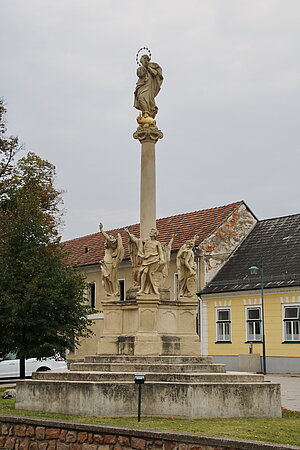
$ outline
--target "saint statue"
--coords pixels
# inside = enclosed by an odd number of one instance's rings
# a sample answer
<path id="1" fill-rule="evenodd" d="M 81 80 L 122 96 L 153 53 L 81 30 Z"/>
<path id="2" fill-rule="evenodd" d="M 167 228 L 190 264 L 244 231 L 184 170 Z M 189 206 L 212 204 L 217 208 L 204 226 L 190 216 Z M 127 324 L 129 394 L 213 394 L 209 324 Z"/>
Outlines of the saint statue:
<path id="1" fill-rule="evenodd" d="M 139 288 L 140 286 L 140 272 L 141 258 L 139 255 L 139 245 L 140 239 L 136 238 L 133 234 L 129 232 L 128 228 L 124 228 L 127 233 L 129 237 L 128 249 L 129 251 L 132 268 L 133 288 Z"/>
<path id="2" fill-rule="evenodd" d="M 144 241 L 136 237 L 127 230 L 130 240 L 129 249 L 131 256 L 131 260 L 136 262 L 134 264 L 139 267 L 138 275 L 136 281 L 140 288 L 137 294 L 139 295 L 144 294 L 150 294 L 159 295 L 159 287 L 161 287 L 163 279 L 163 273 L 165 266 L 165 254 L 161 243 L 156 239 L 159 232 L 155 229 L 150 230 L 149 238 Z"/>
<path id="3" fill-rule="evenodd" d="M 106 233 L 103 229 L 102 223 L 100 223 L 99 228 L 101 232 L 105 239 L 105 252 L 104 259 L 100 261 L 100 265 L 102 270 L 102 284 L 107 295 L 110 296 L 118 296 L 119 292 L 119 288 L 117 280 L 117 273 L 118 267 L 124 256 L 124 249 L 121 236 L 118 232 L 117 238 L 113 236 Z"/>
<path id="4" fill-rule="evenodd" d="M 168 277 L 169 273 L 169 269 L 171 257 L 171 253 L 174 237 L 178 236 L 176 235 L 178 234 L 172 234 L 171 238 L 169 242 L 170 243 L 162 243 L 162 245 L 164 253 L 165 263 L 162 271 L 164 280 Z"/>
<path id="5" fill-rule="evenodd" d="M 178 279 L 180 284 L 179 297 L 187 297 L 191 298 L 196 296 L 196 291 L 197 287 L 196 283 L 197 277 L 197 265 L 195 261 L 193 249 L 196 240 L 199 236 L 193 236 L 195 237 L 187 241 L 182 246 L 179 250 L 177 256 L 177 263 Z"/>
<path id="6" fill-rule="evenodd" d="M 155 98 L 160 90 L 161 85 L 163 81 L 162 70 L 160 66 L 156 63 L 150 61 L 150 57 L 147 55 L 143 55 L 140 59 L 141 66 L 138 67 L 137 72 L 138 79 L 135 90 L 134 95 L 134 107 L 141 111 L 141 116 L 145 118 L 150 116 L 154 119 L 158 111 L 158 109 L 155 103 Z"/>

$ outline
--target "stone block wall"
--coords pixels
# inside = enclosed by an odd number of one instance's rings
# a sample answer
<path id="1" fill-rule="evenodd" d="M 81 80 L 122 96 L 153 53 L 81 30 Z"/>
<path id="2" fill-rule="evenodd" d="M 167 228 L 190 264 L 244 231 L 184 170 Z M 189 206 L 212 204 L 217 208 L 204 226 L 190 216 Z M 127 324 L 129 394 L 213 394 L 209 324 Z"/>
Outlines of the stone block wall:
<path id="1" fill-rule="evenodd" d="M 128 450 L 132 449 L 139 450 L 217 450 L 242 449 L 246 450 L 281 449 L 300 449 L 295 447 L 241 440 L 200 436 L 192 434 L 148 430 L 141 428 L 132 428 L 61 421 L 57 421 L 46 419 L 10 416 L 0 416 L 0 450 L 8 449 L 25 450 Z"/>

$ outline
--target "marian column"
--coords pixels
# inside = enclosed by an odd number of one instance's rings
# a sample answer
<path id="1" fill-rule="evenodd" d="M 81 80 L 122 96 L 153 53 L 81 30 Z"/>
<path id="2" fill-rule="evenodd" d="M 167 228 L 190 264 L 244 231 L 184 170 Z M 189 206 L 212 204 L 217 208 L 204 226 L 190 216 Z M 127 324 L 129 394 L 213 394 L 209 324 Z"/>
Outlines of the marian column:
<path id="1" fill-rule="evenodd" d="M 177 263 L 181 282 L 181 297 L 175 301 L 170 299 L 170 289 L 165 284 L 168 274 L 174 235 L 169 237 L 169 242 L 160 242 L 156 228 L 156 192 L 155 147 L 157 141 L 163 137 L 163 133 L 157 128 L 155 119 L 158 109 L 155 103 L 155 99 L 160 90 L 163 79 L 161 66 L 151 61 L 150 50 L 144 47 L 137 54 L 138 67 L 137 72 L 138 79 L 134 94 L 134 107 L 140 111 L 137 121 L 138 127 L 133 137 L 139 140 L 141 147 L 140 236 L 135 236 L 129 229 L 125 229 L 128 235 L 128 244 L 133 270 L 133 286 L 127 290 L 125 301 L 108 295 L 102 305 L 104 315 L 103 330 L 99 341 L 98 354 L 120 355 L 124 354 L 149 356 L 166 355 L 200 355 L 199 339 L 196 331 L 196 318 L 198 303 L 195 296 L 196 284 L 196 274 L 193 251 L 194 239 L 187 241 L 180 250 Z M 119 248 L 116 237 L 105 235 L 101 226 L 100 228 L 109 248 L 102 264 L 106 270 L 105 259 L 115 255 L 114 249 Z M 109 279 L 107 278 L 108 289 L 110 289 Z M 173 257 L 172 265 L 175 266 Z"/>
<path id="2" fill-rule="evenodd" d="M 158 109 L 155 103 L 155 98 L 159 91 L 163 81 L 162 70 L 158 64 L 150 61 L 151 54 L 146 47 L 140 49 L 137 55 L 137 61 L 139 65 L 137 72 L 138 79 L 134 95 L 134 106 L 141 111 L 137 119 L 139 125 L 136 131 L 133 135 L 134 138 L 139 140 L 141 144 L 141 163 L 140 196 L 140 236 L 143 240 L 148 239 L 151 229 L 156 229 L 156 182 L 155 145 L 157 141 L 163 137 L 163 133 L 157 128 L 155 119 Z M 143 49 L 150 53 L 141 56 L 140 61 L 138 61 L 138 55 Z"/>

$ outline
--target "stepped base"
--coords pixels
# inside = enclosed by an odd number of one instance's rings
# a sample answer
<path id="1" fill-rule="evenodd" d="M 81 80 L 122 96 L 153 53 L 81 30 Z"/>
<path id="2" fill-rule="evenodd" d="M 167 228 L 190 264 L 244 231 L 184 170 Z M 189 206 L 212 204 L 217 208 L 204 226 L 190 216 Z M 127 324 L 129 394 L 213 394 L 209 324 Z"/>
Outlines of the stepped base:
<path id="1" fill-rule="evenodd" d="M 34 374 L 32 380 L 17 381 L 17 395 L 16 408 L 70 414 L 76 414 L 96 416 L 133 416 L 137 414 L 138 388 L 134 383 L 134 373 L 146 373 L 146 382 L 142 387 L 142 414 L 148 416 L 173 416 L 190 418 L 205 417 L 281 417 L 280 384 L 264 383 L 262 375 L 242 373 L 225 373 L 225 366 L 220 364 L 212 364 L 211 359 L 206 357 L 170 356 L 145 357 L 120 355 L 116 356 L 96 355 L 86 357 L 84 363 L 72 363 L 70 371 L 39 372 Z"/>
<path id="2" fill-rule="evenodd" d="M 191 418 L 210 417 L 281 417 L 280 398 L 280 385 L 268 383 L 190 383 L 147 382 L 142 388 L 142 414 L 146 416 L 173 416 Z M 18 382 L 16 408 L 70 414 L 76 414 L 94 416 L 134 416 L 137 412 L 137 386 L 132 382 L 102 382 L 46 381 L 32 380 Z"/>

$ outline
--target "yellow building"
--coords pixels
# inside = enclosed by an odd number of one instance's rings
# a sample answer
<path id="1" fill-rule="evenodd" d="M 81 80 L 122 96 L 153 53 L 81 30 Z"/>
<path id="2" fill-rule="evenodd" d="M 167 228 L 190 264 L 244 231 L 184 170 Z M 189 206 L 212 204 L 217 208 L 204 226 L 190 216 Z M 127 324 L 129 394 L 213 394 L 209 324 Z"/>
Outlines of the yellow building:
<path id="1" fill-rule="evenodd" d="M 259 221 L 252 231 L 216 275 L 201 292 L 201 335 L 202 355 L 212 355 L 215 362 L 226 363 L 229 370 L 250 370 L 259 371 L 264 369 L 265 360 L 267 373 L 300 373 L 300 214 Z M 265 358 L 263 358 L 263 322 L 265 326 Z M 250 268 L 256 267 L 256 274 L 251 273 Z"/>

